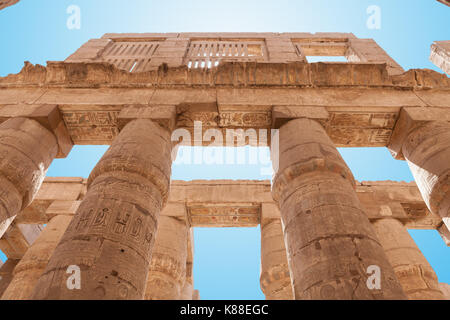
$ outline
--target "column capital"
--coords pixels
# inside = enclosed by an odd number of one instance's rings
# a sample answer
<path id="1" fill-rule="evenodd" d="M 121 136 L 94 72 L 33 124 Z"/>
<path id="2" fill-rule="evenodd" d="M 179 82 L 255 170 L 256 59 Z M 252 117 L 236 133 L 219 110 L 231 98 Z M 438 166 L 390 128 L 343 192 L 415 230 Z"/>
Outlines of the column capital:
<path id="1" fill-rule="evenodd" d="M 272 192 L 275 201 L 279 201 L 284 189 L 289 185 L 295 189 L 296 180 L 300 176 L 314 172 L 322 172 L 333 173 L 348 181 L 351 185 L 355 186 L 355 181 L 352 173 L 347 166 L 323 127 L 319 122 L 306 118 L 300 118 L 289 121 L 280 128 L 279 139 L 279 151 L 272 154 L 272 158 L 279 156 L 278 167 L 273 169 L 276 173 L 273 181 Z"/>
<path id="2" fill-rule="evenodd" d="M 69 153 L 73 147 L 73 143 L 64 121 L 63 117 L 59 109 L 58 105 L 52 104 L 34 105 L 19 104 L 15 105 L 7 105 L 0 108 L 0 124 L 11 118 L 19 118 L 19 117 L 31 119 L 36 121 L 49 131 L 53 133 L 56 138 L 58 145 L 58 152 L 55 158 L 65 158 Z"/>
<path id="3" fill-rule="evenodd" d="M 288 122 L 295 119 L 304 118 L 315 120 L 325 127 L 326 123 L 329 119 L 330 115 L 326 108 L 327 107 L 320 107 L 297 106 L 291 105 L 293 106 L 273 106 L 272 111 L 272 128 L 278 129 Z"/>
<path id="4" fill-rule="evenodd" d="M 415 130 L 431 122 L 437 121 L 446 122 L 450 122 L 450 109 L 446 108 L 428 107 L 403 107 L 401 111 L 390 140 L 388 148 L 394 158 L 398 160 L 405 160 L 402 149 L 403 145 L 410 134 Z"/>

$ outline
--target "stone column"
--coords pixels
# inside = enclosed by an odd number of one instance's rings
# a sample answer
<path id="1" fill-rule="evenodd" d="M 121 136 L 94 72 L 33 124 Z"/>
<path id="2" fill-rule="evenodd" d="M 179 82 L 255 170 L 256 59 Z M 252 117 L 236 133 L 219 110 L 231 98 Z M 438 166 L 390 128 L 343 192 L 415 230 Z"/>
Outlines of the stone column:
<path id="1" fill-rule="evenodd" d="M 26 300 L 30 299 L 33 290 L 39 278 L 44 271 L 53 252 L 62 237 L 73 216 L 57 215 L 50 220 L 37 239 L 27 251 L 15 268 L 13 273 L 14 277 L 5 292 L 1 297 L 2 300 Z"/>
<path id="2" fill-rule="evenodd" d="M 50 164 L 57 154 L 58 150 L 58 145 L 57 140 L 54 134 L 38 122 L 31 119 L 17 117 L 19 118 L 12 118 L 0 124 L 0 235 L 1 237 L 17 214 L 23 209 L 30 204 L 40 187 Z"/>
<path id="3" fill-rule="evenodd" d="M 450 122 L 446 121 L 433 121 L 422 125 L 418 125 L 410 131 L 402 146 L 403 155 L 407 161 L 420 191 L 428 207 L 432 212 L 441 216 L 448 229 L 450 229 L 450 126 Z"/>
<path id="4" fill-rule="evenodd" d="M 181 288 L 181 293 L 179 299 L 180 300 L 193 300 L 194 290 L 193 283 L 187 279 L 186 280 L 182 289 Z"/>
<path id="5" fill-rule="evenodd" d="M 8 287 L 11 282 L 13 278 L 13 270 L 20 260 L 16 259 L 8 259 L 0 268 L 0 295 L 2 295 Z"/>
<path id="6" fill-rule="evenodd" d="M 403 224 L 399 220 L 392 218 L 384 218 L 373 222 L 374 227 L 390 263 L 394 269 L 397 277 L 405 292 L 409 299 L 414 300 L 436 299 L 441 300 L 444 298 L 439 288 L 438 279 L 434 271 L 426 259 L 421 252 Z"/>
<path id="7" fill-rule="evenodd" d="M 32 299 L 143 299 L 144 293 L 159 215 L 167 199 L 170 182 L 171 162 L 171 147 L 169 131 L 150 120 L 141 119 L 129 122 L 123 129 L 92 172 L 88 180 L 88 190 L 75 216 L 53 254 L 45 271 L 39 280 L 32 295 Z M 69 277 L 79 277 L 80 287 L 66 285 Z M 71 274 L 67 274 L 68 270 L 76 270 Z M 77 266 L 81 272 L 76 272 Z"/>
<path id="8" fill-rule="evenodd" d="M 145 300 L 176 300 L 180 299 L 186 276 L 187 242 L 188 232 L 186 222 L 173 217 L 165 216 L 161 216 L 156 237 L 147 284 L 145 296 Z"/>
<path id="9" fill-rule="evenodd" d="M 450 285 L 446 283 L 439 283 L 439 287 L 443 295 L 446 300 L 450 300 Z"/>
<path id="10" fill-rule="evenodd" d="M 261 227 L 261 273 L 260 280 L 261 288 L 266 297 L 266 300 L 293 300 L 293 294 L 291 280 L 289 271 L 288 262 L 281 223 L 281 219 L 268 219 L 262 222 Z"/>
<path id="11" fill-rule="evenodd" d="M 279 129 L 279 168 L 274 179 L 273 190 L 274 199 L 279 203 L 283 224 L 295 299 L 405 299 L 406 297 L 367 217 L 362 208 L 354 188 L 354 179 L 351 172 L 321 125 L 313 120 L 303 118 L 290 121 Z M 377 266 L 381 271 L 381 290 L 368 288 L 367 281 L 371 275 L 369 266 Z"/>

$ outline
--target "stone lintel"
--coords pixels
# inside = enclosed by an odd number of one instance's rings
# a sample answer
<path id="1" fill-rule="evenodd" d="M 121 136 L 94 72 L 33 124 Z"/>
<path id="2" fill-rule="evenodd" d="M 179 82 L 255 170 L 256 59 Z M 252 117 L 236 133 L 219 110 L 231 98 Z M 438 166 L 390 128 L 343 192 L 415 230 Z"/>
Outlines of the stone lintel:
<path id="1" fill-rule="evenodd" d="M 254 227 L 266 219 L 280 219 L 280 212 L 272 198 L 270 181 L 232 180 L 195 180 L 193 181 L 172 181 L 168 202 L 161 214 L 183 220 L 192 227 Z M 364 181 L 356 185 L 357 194 L 370 220 L 374 220 L 387 217 L 395 218 L 401 221 L 410 229 L 439 229 L 444 238 L 447 234 L 442 225 L 442 218 L 430 212 L 425 204 L 415 183 L 387 181 Z M 57 214 L 73 215 L 84 196 L 85 182 L 84 178 L 46 178 L 36 198 L 31 205 L 19 214 L 16 219 L 16 223 L 37 224 L 43 224 L 48 222 L 50 218 Z"/>
<path id="2" fill-rule="evenodd" d="M 21 259 L 28 249 L 34 242 L 42 230 L 42 225 L 36 224 L 20 224 L 13 222 L 5 233 L 0 240 L 0 250 L 10 259 Z"/>
<path id="3" fill-rule="evenodd" d="M 57 158 L 65 158 L 73 147 L 73 143 L 70 136 L 58 106 L 53 104 L 33 105 L 20 104 L 18 105 L 7 105 L 0 108 L 0 124 L 10 118 L 21 117 L 32 119 L 38 122 L 43 126 L 54 134 L 57 140 L 59 148 L 58 151 Z"/>
<path id="4" fill-rule="evenodd" d="M 404 157 L 402 151 L 402 147 L 405 140 L 414 129 L 429 122 L 438 121 L 450 121 L 450 108 L 426 107 L 404 107 L 401 111 L 392 134 L 388 147 L 389 150 L 395 159 L 404 160 Z"/>
<path id="5" fill-rule="evenodd" d="M 74 214 L 74 210 L 77 208 L 77 204 L 83 197 L 86 191 L 86 183 L 83 178 L 69 177 L 46 177 L 31 205 L 27 207 L 18 214 L 15 221 L 18 223 L 30 224 L 28 223 L 47 223 L 52 216 L 59 214 L 57 210 L 62 210 L 61 214 Z"/>

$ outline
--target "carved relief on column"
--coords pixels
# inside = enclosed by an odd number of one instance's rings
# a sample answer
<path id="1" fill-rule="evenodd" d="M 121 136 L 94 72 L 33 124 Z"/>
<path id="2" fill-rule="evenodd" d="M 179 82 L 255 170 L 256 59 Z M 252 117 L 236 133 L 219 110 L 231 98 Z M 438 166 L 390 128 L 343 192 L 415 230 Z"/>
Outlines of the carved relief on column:
<path id="1" fill-rule="evenodd" d="M 188 232 L 187 250 L 186 269 L 186 273 L 184 285 L 181 291 L 179 300 L 193 300 L 195 291 L 194 289 L 193 268 L 194 250 L 194 246 L 193 229 L 189 227 Z"/>
<path id="2" fill-rule="evenodd" d="M 23 209 L 30 204 L 40 187 L 42 183 L 48 168 L 58 151 L 58 147 L 57 140 L 53 133 L 36 121 L 28 118 L 12 118 L 0 124 L 0 183 L 1 187 L 0 194 L 0 236 L 2 236 L 19 211 Z"/>
<path id="3" fill-rule="evenodd" d="M 293 294 L 290 275 L 289 271 L 288 262 L 284 240 L 282 227 L 280 219 L 267 219 L 261 223 L 261 274 L 260 278 L 261 288 L 266 297 L 266 300 L 293 300 Z"/>
<path id="4" fill-rule="evenodd" d="M 289 122 L 281 127 L 279 135 L 279 168 L 274 180 L 272 190 L 275 201 L 279 203 L 283 224 L 295 299 L 406 299 L 404 293 L 368 219 L 362 208 L 354 188 L 354 180 L 351 172 L 321 125 L 313 120 L 305 119 L 296 119 Z M 366 284 L 369 276 L 368 270 L 370 266 L 378 266 L 381 271 L 381 289 L 371 288 Z"/>
<path id="5" fill-rule="evenodd" d="M 386 218 L 373 221 L 373 225 L 375 229 L 389 261 L 393 268 L 400 283 L 409 299 L 414 300 L 423 300 L 434 299 L 442 300 L 444 298 L 439 288 L 438 279 L 434 271 L 408 232 L 406 228 L 399 220 L 392 218 Z"/>
<path id="6" fill-rule="evenodd" d="M 444 108 L 420 107 L 411 107 L 402 109 L 391 139 L 389 146 L 390 151 L 396 159 L 404 159 L 407 161 L 416 183 L 428 208 L 435 214 L 441 216 L 448 230 L 450 227 L 450 117 L 450 112 Z"/>
<path id="7" fill-rule="evenodd" d="M 186 276 L 187 242 L 188 232 L 186 222 L 173 217 L 165 216 L 161 216 L 158 227 L 147 283 L 145 298 L 147 300 L 176 300 L 180 299 L 185 282 Z"/>
<path id="8" fill-rule="evenodd" d="M 92 172 L 88 181 L 88 190 L 85 197 L 62 239 L 54 252 L 44 273 L 39 280 L 33 294 L 33 299 L 143 299 L 159 215 L 167 199 L 170 182 L 171 162 L 171 147 L 169 131 L 150 120 L 132 120 L 126 125 Z M 81 289 L 68 290 L 66 283 L 68 277 L 67 270 L 70 265 L 80 267 Z"/>
<path id="9" fill-rule="evenodd" d="M 59 242 L 71 220 L 72 216 L 58 215 L 53 217 L 30 248 L 27 251 L 14 270 L 14 276 L 7 289 L 1 297 L 2 300 L 26 300 L 30 299 L 33 290 L 39 278 L 44 271 L 53 252 Z"/>
<path id="10" fill-rule="evenodd" d="M 448 228 L 450 228 L 450 122 L 441 122 L 435 121 L 419 127 L 412 131 L 408 136 L 402 148 L 403 154 L 406 159 L 420 191 L 427 205 L 433 213 L 439 214 Z"/>

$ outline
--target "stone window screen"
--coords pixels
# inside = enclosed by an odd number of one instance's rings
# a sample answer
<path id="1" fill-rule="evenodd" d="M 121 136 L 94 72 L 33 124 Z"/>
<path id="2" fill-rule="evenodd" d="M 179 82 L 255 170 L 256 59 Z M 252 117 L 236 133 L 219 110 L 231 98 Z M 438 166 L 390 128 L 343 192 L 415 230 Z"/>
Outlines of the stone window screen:
<path id="1" fill-rule="evenodd" d="M 189 68 L 208 68 L 217 67 L 221 61 L 238 61 L 242 62 L 247 61 L 267 61 L 267 55 L 264 42 L 265 41 L 203 41 L 195 40 L 190 42 L 186 56 L 186 63 Z"/>

